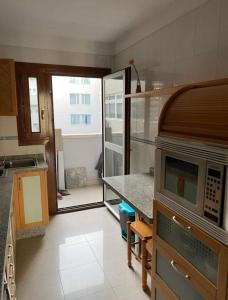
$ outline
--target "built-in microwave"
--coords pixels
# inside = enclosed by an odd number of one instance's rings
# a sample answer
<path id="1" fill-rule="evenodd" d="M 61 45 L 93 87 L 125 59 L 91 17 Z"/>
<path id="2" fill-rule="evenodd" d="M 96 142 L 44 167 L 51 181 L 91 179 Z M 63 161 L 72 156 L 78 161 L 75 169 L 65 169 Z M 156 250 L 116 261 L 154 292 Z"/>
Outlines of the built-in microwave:
<path id="1" fill-rule="evenodd" d="M 157 149 L 156 156 L 156 167 L 159 172 L 157 172 L 158 176 L 158 186 L 159 192 L 174 201 L 198 215 L 199 215 L 217 226 L 222 227 L 224 206 L 226 189 L 226 166 L 222 164 L 186 154 L 176 153 L 172 151 Z"/>

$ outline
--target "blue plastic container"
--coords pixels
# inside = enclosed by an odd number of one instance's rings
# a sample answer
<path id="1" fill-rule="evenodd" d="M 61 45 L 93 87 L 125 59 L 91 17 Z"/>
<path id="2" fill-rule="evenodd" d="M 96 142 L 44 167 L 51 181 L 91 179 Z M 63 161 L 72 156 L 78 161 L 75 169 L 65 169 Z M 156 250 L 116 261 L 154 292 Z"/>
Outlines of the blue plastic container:
<path id="1" fill-rule="evenodd" d="M 124 239 L 127 240 L 127 223 L 128 221 L 132 222 L 135 221 L 135 211 L 130 205 L 123 201 L 123 202 L 118 205 L 120 218 L 121 234 Z M 135 235 L 133 233 L 131 237 L 132 241 L 136 240 L 135 239 Z"/>

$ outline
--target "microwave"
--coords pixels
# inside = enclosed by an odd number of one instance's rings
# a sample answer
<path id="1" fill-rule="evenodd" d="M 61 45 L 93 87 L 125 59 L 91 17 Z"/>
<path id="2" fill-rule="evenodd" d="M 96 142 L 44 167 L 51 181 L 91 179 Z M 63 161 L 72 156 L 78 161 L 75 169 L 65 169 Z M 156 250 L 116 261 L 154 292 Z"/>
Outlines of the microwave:
<path id="1" fill-rule="evenodd" d="M 225 200 L 227 193 L 227 186 L 226 182 L 227 168 L 224 164 L 218 163 L 212 160 L 209 160 L 195 156 L 175 152 L 162 149 L 156 149 L 156 169 L 160 171 L 157 172 L 157 186 L 158 192 L 181 205 L 185 208 L 200 216 L 210 222 L 219 227 L 227 226 L 226 214 L 224 213 L 226 210 L 225 205 L 227 205 Z"/>

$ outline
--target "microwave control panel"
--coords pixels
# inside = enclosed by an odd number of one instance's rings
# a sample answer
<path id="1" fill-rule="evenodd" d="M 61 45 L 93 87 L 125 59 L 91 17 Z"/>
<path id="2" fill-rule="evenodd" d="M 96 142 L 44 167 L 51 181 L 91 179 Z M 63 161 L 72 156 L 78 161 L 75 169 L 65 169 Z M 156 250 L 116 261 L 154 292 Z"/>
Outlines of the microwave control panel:
<path id="1" fill-rule="evenodd" d="M 221 221 L 222 197 L 223 197 L 224 175 L 225 175 L 224 170 L 224 166 L 222 165 L 217 164 L 213 163 L 207 163 L 206 176 L 205 184 L 204 205 L 204 217 L 214 224 L 219 226 Z"/>

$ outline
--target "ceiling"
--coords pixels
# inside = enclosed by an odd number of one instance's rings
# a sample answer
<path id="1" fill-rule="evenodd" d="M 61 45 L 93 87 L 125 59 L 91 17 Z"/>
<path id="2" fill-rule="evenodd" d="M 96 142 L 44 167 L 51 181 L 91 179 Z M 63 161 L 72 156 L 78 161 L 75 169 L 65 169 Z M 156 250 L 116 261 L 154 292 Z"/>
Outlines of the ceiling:
<path id="1" fill-rule="evenodd" d="M 13 31 L 22 32 L 33 34 L 42 34 L 69 38 L 84 39 L 89 41 L 93 41 L 109 43 L 113 43 L 133 28 L 136 28 L 147 19 L 151 19 L 161 13 L 171 5 L 176 0 L 0 0 L 0 26 L 9 32 Z"/>

